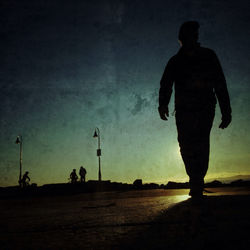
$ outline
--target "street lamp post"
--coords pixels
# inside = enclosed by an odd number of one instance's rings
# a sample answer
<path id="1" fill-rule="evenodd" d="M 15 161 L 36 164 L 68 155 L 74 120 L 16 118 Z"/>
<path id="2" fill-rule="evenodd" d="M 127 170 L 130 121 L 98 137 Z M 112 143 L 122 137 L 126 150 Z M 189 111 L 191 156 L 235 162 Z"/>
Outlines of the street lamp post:
<path id="1" fill-rule="evenodd" d="M 93 137 L 96 138 L 97 136 L 98 140 L 98 145 L 97 154 L 99 167 L 98 176 L 98 180 L 101 181 L 101 157 L 100 159 L 101 155 L 100 140 L 100 132 L 99 128 L 96 127 Z"/>
<path id="2" fill-rule="evenodd" d="M 21 186 L 22 170 L 22 144 L 23 142 L 22 135 L 19 135 L 18 137 L 17 135 L 16 144 L 20 144 L 20 152 L 19 163 L 20 167 L 19 180 L 19 185 Z"/>

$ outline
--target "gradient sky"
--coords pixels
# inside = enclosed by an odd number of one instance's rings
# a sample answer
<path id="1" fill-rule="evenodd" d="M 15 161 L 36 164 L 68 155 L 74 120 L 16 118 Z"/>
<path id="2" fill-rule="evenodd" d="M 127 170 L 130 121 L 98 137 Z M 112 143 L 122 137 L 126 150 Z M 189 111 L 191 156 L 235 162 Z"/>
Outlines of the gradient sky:
<path id="1" fill-rule="evenodd" d="M 214 178 L 239 174 L 250 174 L 249 164 L 250 160 L 250 98 L 250 70 L 250 4 L 248 0 L 219 0 L 215 1 L 189 0 L 172 1 L 168 0 L 84 0 L 80 1 L 4 0 L 0 9 L 1 22 L 1 39 L 0 110 L 0 186 L 17 185 L 19 170 L 19 146 L 15 144 L 16 135 L 23 134 L 23 169 L 30 172 L 31 181 L 40 185 L 47 183 L 67 182 L 69 174 L 73 168 L 79 169 L 82 164 L 87 170 L 87 179 L 98 179 L 98 163 L 96 155 L 97 140 L 92 137 L 96 126 L 101 130 L 102 166 L 102 176 L 104 180 L 118 181 L 131 183 L 137 178 L 141 178 L 145 182 L 156 182 L 165 183 L 170 180 L 188 180 L 181 157 L 180 158 L 174 115 L 166 122 L 160 120 L 157 110 L 159 82 L 167 61 L 180 49 L 177 39 L 179 26 L 186 20 L 197 20 L 200 24 L 200 41 L 202 46 L 212 48 L 217 54 L 221 62 L 227 80 L 233 112 L 233 121 L 227 130 L 219 130 L 220 111 L 217 105 L 216 116 L 211 134 L 211 146 L 210 165 L 207 177 Z M 172 97 L 170 105 L 170 112 L 174 110 Z"/>

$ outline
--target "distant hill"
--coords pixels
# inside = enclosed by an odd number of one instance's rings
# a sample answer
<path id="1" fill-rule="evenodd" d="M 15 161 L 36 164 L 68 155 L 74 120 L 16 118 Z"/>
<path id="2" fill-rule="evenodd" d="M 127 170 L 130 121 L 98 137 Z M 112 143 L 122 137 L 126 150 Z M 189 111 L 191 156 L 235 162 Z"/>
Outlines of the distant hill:
<path id="1" fill-rule="evenodd" d="M 206 179 L 206 182 L 210 182 L 214 180 L 215 179 L 223 183 L 229 183 L 233 181 L 239 180 L 240 179 L 245 181 L 249 181 L 250 179 L 250 175 L 234 175 L 236 176 L 226 177 L 210 178 Z"/>

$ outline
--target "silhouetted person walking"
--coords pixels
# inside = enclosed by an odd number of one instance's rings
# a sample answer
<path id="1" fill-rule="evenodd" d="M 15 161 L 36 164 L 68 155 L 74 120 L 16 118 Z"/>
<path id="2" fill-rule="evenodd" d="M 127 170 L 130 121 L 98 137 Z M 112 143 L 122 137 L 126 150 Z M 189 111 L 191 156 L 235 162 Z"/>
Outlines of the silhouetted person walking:
<path id="1" fill-rule="evenodd" d="M 21 180 L 21 183 L 22 187 L 25 187 L 29 185 L 30 177 L 28 176 L 29 172 L 27 171 L 26 171 Z"/>
<path id="2" fill-rule="evenodd" d="M 191 197 L 197 199 L 202 198 L 203 193 L 204 179 L 208 168 L 209 156 L 209 139 L 215 113 L 216 96 L 218 100 L 222 116 L 222 121 L 219 127 L 223 129 L 227 127 L 231 121 L 231 107 L 225 78 L 218 59 L 214 51 L 210 49 L 201 47 L 198 41 L 198 34 L 199 26 L 198 22 L 190 21 L 182 24 L 179 31 L 179 39 L 181 47 L 177 54 L 170 59 L 165 69 L 160 83 L 159 100 L 159 106 L 158 110 L 162 120 L 166 120 L 169 115 L 168 106 L 172 91 L 173 83 L 175 88 L 175 101 L 176 121 L 180 150 L 190 182 L 190 193 Z"/>
<path id="3" fill-rule="evenodd" d="M 85 176 L 86 178 L 86 173 L 87 173 L 86 169 L 82 166 L 81 165 L 79 172 L 80 177 L 80 181 L 81 183 L 84 182 L 84 184 L 86 180 Z"/>
<path id="4" fill-rule="evenodd" d="M 77 182 L 78 177 L 76 173 L 76 169 L 73 169 L 73 170 L 70 175 L 71 183 L 73 184 Z"/>

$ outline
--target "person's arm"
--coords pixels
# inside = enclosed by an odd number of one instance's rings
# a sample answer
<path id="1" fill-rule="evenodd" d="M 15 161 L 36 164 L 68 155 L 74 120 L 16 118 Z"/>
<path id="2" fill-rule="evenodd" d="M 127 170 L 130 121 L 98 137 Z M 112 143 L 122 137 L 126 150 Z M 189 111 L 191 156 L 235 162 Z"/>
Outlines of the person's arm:
<path id="1" fill-rule="evenodd" d="M 158 109 L 160 116 L 162 120 L 167 120 L 168 115 L 169 117 L 168 105 L 170 101 L 174 79 L 173 60 L 172 58 L 171 58 L 166 66 L 160 82 L 159 99 L 159 105 Z"/>
<path id="2" fill-rule="evenodd" d="M 214 52 L 213 58 L 214 57 L 213 61 L 214 61 L 215 70 L 214 75 L 214 88 L 216 96 L 218 100 L 222 116 L 222 121 L 219 127 L 223 129 L 227 127 L 230 123 L 232 118 L 231 117 L 232 110 L 231 109 L 230 100 L 228 91 L 225 77 L 220 63 L 218 58 Z"/>

